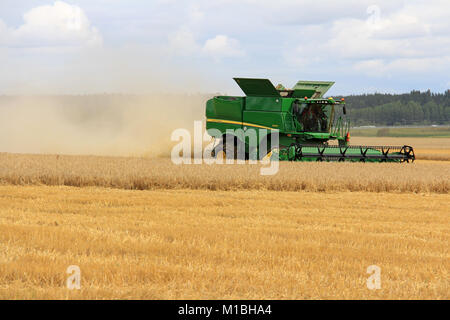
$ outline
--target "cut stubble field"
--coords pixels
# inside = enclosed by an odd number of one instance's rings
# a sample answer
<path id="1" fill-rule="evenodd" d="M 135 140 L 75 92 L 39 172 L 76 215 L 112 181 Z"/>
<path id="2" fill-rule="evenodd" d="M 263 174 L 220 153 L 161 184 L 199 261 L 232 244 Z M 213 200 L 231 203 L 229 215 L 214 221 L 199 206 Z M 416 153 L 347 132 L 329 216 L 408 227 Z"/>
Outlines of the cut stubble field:
<path id="1" fill-rule="evenodd" d="M 106 299 L 110 298 L 131 299 L 393 299 L 449 299 L 449 231 L 448 195 L 436 194 L 345 192 L 316 193 L 312 192 L 173 190 L 136 191 L 119 189 L 34 186 L 0 186 L 0 299 Z M 81 290 L 68 290 L 65 286 L 68 265 L 78 265 L 81 270 Z M 372 265 L 381 267 L 381 290 L 369 290 L 366 285 L 367 267 Z"/>

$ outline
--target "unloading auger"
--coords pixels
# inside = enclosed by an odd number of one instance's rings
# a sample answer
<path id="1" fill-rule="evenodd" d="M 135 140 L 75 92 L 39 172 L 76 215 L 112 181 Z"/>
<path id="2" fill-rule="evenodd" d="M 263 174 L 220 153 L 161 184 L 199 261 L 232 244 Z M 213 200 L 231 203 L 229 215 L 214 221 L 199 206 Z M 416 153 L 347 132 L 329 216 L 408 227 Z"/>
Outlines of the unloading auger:
<path id="1" fill-rule="evenodd" d="M 212 155 L 216 156 L 222 149 L 227 158 L 238 158 L 247 159 L 252 158 L 254 154 L 276 156 L 279 160 L 294 161 L 342 161 L 365 162 L 412 162 L 416 159 L 412 146 L 353 146 L 349 144 L 350 138 L 350 125 L 346 115 L 345 99 L 337 100 L 322 97 L 335 82 L 313 81 L 298 81 L 292 89 L 285 89 L 281 84 L 275 88 L 268 79 L 234 78 L 236 82 L 245 93 L 246 97 L 234 96 L 216 96 L 206 102 L 206 129 L 210 132 L 214 128 L 219 142 L 212 151 Z M 270 132 L 278 131 L 278 144 L 272 143 Z M 251 143 L 252 135 L 247 133 L 255 128 L 256 140 L 256 145 Z M 333 140 L 338 143 L 330 144 Z"/>

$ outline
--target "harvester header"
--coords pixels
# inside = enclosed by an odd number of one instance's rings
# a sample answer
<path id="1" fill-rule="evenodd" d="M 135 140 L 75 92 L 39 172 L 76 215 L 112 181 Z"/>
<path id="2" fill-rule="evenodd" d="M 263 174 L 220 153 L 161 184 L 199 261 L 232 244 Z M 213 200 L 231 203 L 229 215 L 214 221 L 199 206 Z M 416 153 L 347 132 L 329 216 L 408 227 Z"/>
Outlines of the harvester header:
<path id="1" fill-rule="evenodd" d="M 241 133 L 249 128 L 267 129 L 268 132 L 277 130 L 279 134 L 279 146 L 271 145 L 269 138 L 258 135 L 258 141 L 264 140 L 269 142 L 262 147 L 259 142 L 256 148 L 257 154 L 272 153 L 276 154 L 279 160 L 304 161 L 338 161 L 409 162 L 415 159 L 413 148 L 405 145 L 401 147 L 389 146 L 350 146 L 350 123 L 346 116 L 345 100 L 337 101 L 331 97 L 323 97 L 335 82 L 328 81 L 299 81 L 289 90 L 280 84 L 276 87 L 267 79 L 243 78 L 233 78 L 245 94 L 245 97 L 235 96 L 217 96 L 207 101 L 206 110 L 207 130 L 214 129 L 221 131 L 220 143 L 213 150 L 213 156 L 217 155 L 219 150 L 223 150 L 227 157 L 237 158 L 236 149 L 246 150 L 243 155 L 247 160 L 254 152 L 245 135 L 231 134 L 229 128 Z"/>

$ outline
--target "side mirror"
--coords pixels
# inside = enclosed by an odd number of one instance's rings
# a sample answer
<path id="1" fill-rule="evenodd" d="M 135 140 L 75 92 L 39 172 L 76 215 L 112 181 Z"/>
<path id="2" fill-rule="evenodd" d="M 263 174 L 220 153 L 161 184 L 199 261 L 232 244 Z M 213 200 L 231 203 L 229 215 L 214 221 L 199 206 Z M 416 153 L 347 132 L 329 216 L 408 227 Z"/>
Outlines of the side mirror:
<path id="1" fill-rule="evenodd" d="M 343 114 L 346 115 L 346 107 L 344 104 L 343 109 Z"/>

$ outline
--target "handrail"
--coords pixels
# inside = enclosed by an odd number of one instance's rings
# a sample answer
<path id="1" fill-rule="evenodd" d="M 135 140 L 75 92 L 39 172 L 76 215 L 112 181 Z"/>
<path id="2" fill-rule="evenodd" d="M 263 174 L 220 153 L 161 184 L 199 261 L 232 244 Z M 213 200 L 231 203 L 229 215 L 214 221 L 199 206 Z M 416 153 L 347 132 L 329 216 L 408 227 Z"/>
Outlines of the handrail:
<path id="1" fill-rule="evenodd" d="M 349 133 L 350 124 L 349 120 L 345 119 L 344 121 L 340 115 L 339 117 L 332 126 L 332 127 L 331 131 L 332 135 L 339 137 L 344 137 L 344 136 L 348 131 Z"/>

